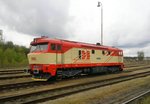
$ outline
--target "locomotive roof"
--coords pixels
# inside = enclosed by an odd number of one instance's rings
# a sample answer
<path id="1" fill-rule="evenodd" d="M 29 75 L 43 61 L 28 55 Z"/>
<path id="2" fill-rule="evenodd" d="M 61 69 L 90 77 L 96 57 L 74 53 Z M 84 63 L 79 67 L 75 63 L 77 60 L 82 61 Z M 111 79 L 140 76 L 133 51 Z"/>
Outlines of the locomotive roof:
<path id="1" fill-rule="evenodd" d="M 34 41 L 31 42 L 31 44 L 39 43 L 43 43 L 48 42 L 53 43 L 62 44 L 62 41 L 64 45 L 69 45 L 77 47 L 77 46 L 81 47 L 90 48 L 105 49 L 114 50 L 122 50 L 115 47 L 100 45 L 93 44 L 81 42 L 72 41 L 68 40 L 58 39 L 44 38 L 35 38 L 36 40 L 36 42 Z"/>

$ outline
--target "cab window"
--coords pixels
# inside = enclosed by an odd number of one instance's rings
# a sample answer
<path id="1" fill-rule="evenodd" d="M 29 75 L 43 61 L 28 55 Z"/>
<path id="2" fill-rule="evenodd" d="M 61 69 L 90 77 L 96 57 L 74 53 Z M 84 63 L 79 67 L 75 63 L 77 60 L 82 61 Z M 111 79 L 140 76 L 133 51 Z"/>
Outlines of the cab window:
<path id="1" fill-rule="evenodd" d="M 51 50 L 56 50 L 56 44 L 51 44 Z"/>
<path id="2" fill-rule="evenodd" d="M 61 50 L 62 46 L 61 48 L 61 45 L 57 45 L 57 50 Z"/>
<path id="3" fill-rule="evenodd" d="M 30 51 L 30 52 L 43 51 L 47 50 L 48 48 L 48 43 L 40 43 L 32 45 L 31 44 Z"/>
<path id="4" fill-rule="evenodd" d="M 95 50 L 92 50 L 92 54 L 95 54 Z"/>
<path id="5" fill-rule="evenodd" d="M 51 50 L 56 50 L 60 51 L 62 48 L 63 47 L 59 44 L 56 44 L 52 43 L 51 46 Z"/>
<path id="6" fill-rule="evenodd" d="M 105 55 L 105 51 L 103 49 L 102 54 Z"/>

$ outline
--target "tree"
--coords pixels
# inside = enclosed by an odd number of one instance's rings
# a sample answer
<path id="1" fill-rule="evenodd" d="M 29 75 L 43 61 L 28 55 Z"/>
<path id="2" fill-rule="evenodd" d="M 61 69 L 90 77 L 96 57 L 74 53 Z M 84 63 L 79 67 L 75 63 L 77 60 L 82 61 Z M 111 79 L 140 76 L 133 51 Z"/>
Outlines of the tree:
<path id="1" fill-rule="evenodd" d="M 3 63 L 3 67 L 10 67 L 10 63 L 7 58 L 8 57 L 4 57 Z"/>
<path id="2" fill-rule="evenodd" d="M 9 41 L 6 43 L 6 47 L 9 48 L 13 48 L 14 46 L 13 42 Z"/>
<path id="3" fill-rule="evenodd" d="M 3 51 L 0 47 L 0 67 L 3 67 L 3 62 L 4 56 L 3 55 Z"/>
<path id="4" fill-rule="evenodd" d="M 139 61 L 143 61 L 144 59 L 144 52 L 143 51 L 139 51 L 138 50 L 137 55 Z"/>
<path id="5" fill-rule="evenodd" d="M 29 51 L 29 49 L 23 46 L 15 45 L 14 46 L 13 42 L 9 41 L 10 42 L 7 42 L 3 43 L 5 42 L 0 42 L 0 68 L 7 67 L 14 67 L 27 66 L 28 64 L 27 56 L 26 56 Z"/>

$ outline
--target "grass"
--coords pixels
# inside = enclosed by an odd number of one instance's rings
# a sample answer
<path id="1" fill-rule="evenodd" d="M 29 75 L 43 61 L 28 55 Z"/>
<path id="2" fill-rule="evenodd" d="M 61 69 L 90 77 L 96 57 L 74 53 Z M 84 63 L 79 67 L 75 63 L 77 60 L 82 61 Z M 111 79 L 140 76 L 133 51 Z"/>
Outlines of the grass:
<path id="1" fill-rule="evenodd" d="M 141 99 L 137 104 L 150 104 L 150 93 L 149 96 L 147 96 Z"/>

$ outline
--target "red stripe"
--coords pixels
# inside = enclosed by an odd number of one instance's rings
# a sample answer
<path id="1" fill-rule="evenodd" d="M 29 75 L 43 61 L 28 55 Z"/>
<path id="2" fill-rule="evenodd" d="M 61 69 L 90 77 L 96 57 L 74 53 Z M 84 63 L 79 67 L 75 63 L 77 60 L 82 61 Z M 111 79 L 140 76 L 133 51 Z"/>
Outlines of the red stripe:
<path id="1" fill-rule="evenodd" d="M 62 68 L 63 65 L 63 68 L 72 68 L 85 67 L 89 67 L 102 66 L 120 66 L 124 64 L 122 63 L 96 63 L 86 64 L 82 63 L 84 64 L 57 64 L 56 67 L 58 68 Z"/>
<path id="2" fill-rule="evenodd" d="M 54 64 L 48 64 L 50 65 L 46 64 L 43 64 L 41 65 L 42 67 L 43 68 L 38 70 L 43 70 L 43 72 L 46 72 L 51 73 L 52 76 L 55 76 L 56 74 L 57 68 L 80 68 L 85 67 L 85 68 L 89 67 L 104 66 L 119 66 L 123 69 L 124 68 L 124 64 L 122 63 L 93 63 L 95 64 L 91 63 L 93 64 L 56 64 L 58 65 Z M 31 65 L 30 66 L 33 71 L 33 65 L 35 64 Z"/>

